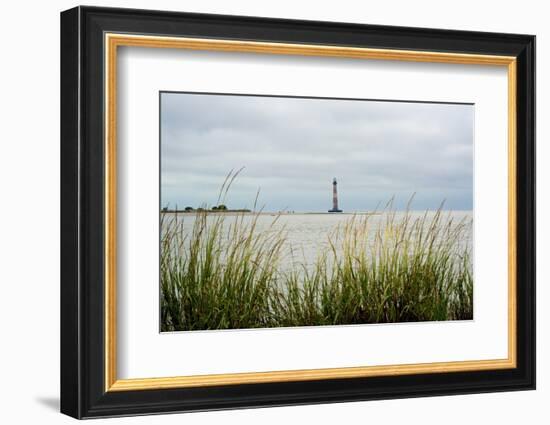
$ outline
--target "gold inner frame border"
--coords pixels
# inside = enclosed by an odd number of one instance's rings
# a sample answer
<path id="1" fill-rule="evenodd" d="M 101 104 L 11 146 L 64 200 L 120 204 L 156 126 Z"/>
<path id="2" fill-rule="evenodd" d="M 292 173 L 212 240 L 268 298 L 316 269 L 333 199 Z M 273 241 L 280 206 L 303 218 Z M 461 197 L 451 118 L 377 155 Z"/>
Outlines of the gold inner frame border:
<path id="1" fill-rule="evenodd" d="M 427 373 L 442 373 L 491 370 L 515 368 L 517 364 L 516 275 L 517 232 L 516 227 L 516 153 L 517 149 L 516 108 L 516 57 L 508 56 L 366 48 L 283 43 L 137 35 L 106 33 L 104 37 L 105 55 L 105 93 L 104 137 L 105 157 L 105 259 L 104 287 L 105 291 L 105 366 L 104 373 L 105 391 L 127 391 L 263 383 L 404 375 Z M 508 358 L 501 359 L 369 366 L 219 374 L 122 379 L 117 378 L 116 270 L 117 262 L 116 223 L 117 193 L 116 169 L 117 159 L 116 141 L 117 113 L 116 107 L 117 91 L 117 51 L 120 46 L 270 54 L 331 57 L 401 61 L 503 66 L 507 68 L 508 76 Z"/>

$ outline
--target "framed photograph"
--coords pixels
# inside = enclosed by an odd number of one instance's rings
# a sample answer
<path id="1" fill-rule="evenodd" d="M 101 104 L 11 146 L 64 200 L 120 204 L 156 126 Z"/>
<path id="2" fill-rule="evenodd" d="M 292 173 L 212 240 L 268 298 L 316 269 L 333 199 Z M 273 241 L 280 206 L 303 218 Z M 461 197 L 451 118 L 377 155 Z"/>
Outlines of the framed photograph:
<path id="1" fill-rule="evenodd" d="M 121 9 L 78 7 L 61 13 L 61 250 L 61 412 L 79 418 L 535 389 L 535 36 Z"/>

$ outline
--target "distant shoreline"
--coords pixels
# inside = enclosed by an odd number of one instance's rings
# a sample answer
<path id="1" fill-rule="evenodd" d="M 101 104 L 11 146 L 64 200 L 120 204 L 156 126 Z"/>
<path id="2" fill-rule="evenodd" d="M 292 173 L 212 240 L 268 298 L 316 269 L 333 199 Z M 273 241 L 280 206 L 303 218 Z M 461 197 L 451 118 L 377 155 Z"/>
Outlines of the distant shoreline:
<path id="1" fill-rule="evenodd" d="M 268 212 L 264 211 L 258 212 L 259 211 L 231 210 L 223 211 L 209 210 L 199 211 L 195 210 L 191 211 L 177 210 L 161 210 L 160 214 L 172 214 L 195 215 L 206 213 L 209 215 L 250 215 L 273 216 L 279 215 L 284 216 L 313 215 L 329 215 L 333 216 L 346 215 L 380 215 L 384 213 L 384 211 L 353 211 L 337 213 L 323 212 Z M 472 213 L 472 210 L 444 210 L 441 212 L 466 213 Z M 426 212 L 426 210 L 416 210 L 410 212 L 422 213 Z M 435 212 L 435 210 L 428 210 L 428 212 Z M 405 210 L 395 212 L 407 212 Z"/>
<path id="2" fill-rule="evenodd" d="M 216 210 L 193 211 L 175 210 L 161 210 L 160 214 L 174 214 L 197 215 L 202 213 L 206 213 L 209 215 L 259 215 L 274 216 L 279 215 L 283 216 L 302 215 L 335 215 L 333 216 L 342 215 L 378 215 L 382 213 L 381 211 L 369 211 L 347 212 L 332 213 L 330 212 L 269 212 L 263 211 L 259 212 L 239 210 L 216 211 Z"/>

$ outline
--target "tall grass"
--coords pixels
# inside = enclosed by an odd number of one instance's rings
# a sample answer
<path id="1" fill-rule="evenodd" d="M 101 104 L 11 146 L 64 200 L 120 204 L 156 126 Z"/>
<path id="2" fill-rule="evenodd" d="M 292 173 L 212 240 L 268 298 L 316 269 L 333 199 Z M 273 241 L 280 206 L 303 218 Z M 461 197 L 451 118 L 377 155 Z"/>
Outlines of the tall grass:
<path id="1" fill-rule="evenodd" d="M 473 314 L 473 294 L 472 267 L 469 246 L 463 242 L 471 233 L 471 219 L 455 222 L 451 216 L 440 209 L 417 218 L 409 210 L 398 214 L 391 205 L 382 212 L 384 219 L 374 226 L 370 215 L 352 216 L 330 235 L 328 249 L 322 250 L 312 267 L 295 263 L 289 271 L 282 271 L 280 266 L 285 259 L 284 249 L 286 230 L 276 225 L 278 217 L 274 218 L 268 231 L 258 231 L 257 224 L 261 213 L 229 215 L 210 213 L 206 210 L 196 213 L 191 229 L 184 231 L 185 215 L 163 216 L 161 226 L 161 331 L 168 331 L 377 323 L 471 319 Z"/>
<path id="2" fill-rule="evenodd" d="M 164 218 L 161 224 L 163 231 L 161 246 L 161 294 L 162 330 L 222 329 L 267 327 L 275 325 L 269 314 L 270 295 L 277 279 L 277 272 L 284 240 L 280 232 L 269 234 L 256 232 L 258 213 L 249 221 L 243 213 L 233 217 L 233 221 L 225 226 L 228 216 L 214 216 L 204 211 L 196 215 L 190 236 L 184 236 L 184 223 L 178 215 L 167 223 Z"/>
<path id="3" fill-rule="evenodd" d="M 463 220 L 457 223 L 440 209 L 432 214 L 425 213 L 422 217 L 414 219 L 408 210 L 400 218 L 394 210 L 386 210 L 383 223 L 372 228 L 369 216 L 354 216 L 338 229 L 330 239 L 330 250 L 320 255 L 312 271 L 303 273 L 290 273 L 282 287 L 272 293 L 272 311 L 279 326 L 296 326 L 452 320 L 472 319 L 473 313 L 473 288 L 471 259 L 468 246 L 462 242 L 471 232 L 471 220 Z M 373 231 L 373 239 L 368 236 Z"/>

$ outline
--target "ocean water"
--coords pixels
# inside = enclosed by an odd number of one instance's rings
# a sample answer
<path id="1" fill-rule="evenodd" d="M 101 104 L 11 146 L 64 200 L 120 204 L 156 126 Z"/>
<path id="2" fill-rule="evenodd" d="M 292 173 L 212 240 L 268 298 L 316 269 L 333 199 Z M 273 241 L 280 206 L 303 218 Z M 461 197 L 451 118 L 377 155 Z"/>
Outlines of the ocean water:
<path id="1" fill-rule="evenodd" d="M 342 234 L 341 229 L 352 219 L 359 221 L 368 217 L 367 245 L 372 244 L 378 227 L 384 228 L 388 218 L 387 213 L 302 213 L 276 214 L 262 213 L 257 219 L 256 232 L 274 233 L 283 232 L 285 236 L 285 241 L 282 248 L 283 258 L 279 266 L 282 271 L 288 270 L 297 265 L 305 265 L 309 270 L 320 254 L 330 249 L 330 240 L 338 242 L 338 235 Z M 446 218 L 452 218 L 452 224 L 465 223 L 467 227 L 460 242 L 460 248 L 467 247 L 472 248 L 473 238 L 472 211 L 442 211 L 444 223 Z M 177 213 L 178 220 L 183 220 L 183 235 L 188 237 L 191 232 L 197 216 L 192 213 Z M 254 219 L 254 215 L 241 215 L 230 213 L 224 213 L 224 232 L 228 230 L 231 224 L 241 219 L 250 224 Z M 422 219 L 426 213 L 428 224 L 436 212 L 413 211 L 408 213 L 411 221 Z M 175 214 L 171 213 L 165 213 L 163 219 L 164 226 L 174 220 Z M 396 212 L 394 218 L 395 222 L 402 220 L 405 214 L 404 212 Z M 336 242 L 337 253 L 341 254 L 341 246 Z M 213 215 L 208 217 L 209 222 L 215 220 L 217 216 Z"/>

